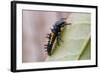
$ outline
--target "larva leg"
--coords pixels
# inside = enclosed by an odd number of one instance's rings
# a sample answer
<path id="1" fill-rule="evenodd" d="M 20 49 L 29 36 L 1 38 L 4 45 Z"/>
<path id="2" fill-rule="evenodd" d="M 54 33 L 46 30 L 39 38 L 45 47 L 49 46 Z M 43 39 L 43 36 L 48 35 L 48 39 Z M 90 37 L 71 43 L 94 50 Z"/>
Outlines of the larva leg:
<path id="1" fill-rule="evenodd" d="M 57 36 L 57 44 L 60 45 L 60 42 L 63 42 L 62 38 L 61 40 L 61 36 L 60 31 Z"/>

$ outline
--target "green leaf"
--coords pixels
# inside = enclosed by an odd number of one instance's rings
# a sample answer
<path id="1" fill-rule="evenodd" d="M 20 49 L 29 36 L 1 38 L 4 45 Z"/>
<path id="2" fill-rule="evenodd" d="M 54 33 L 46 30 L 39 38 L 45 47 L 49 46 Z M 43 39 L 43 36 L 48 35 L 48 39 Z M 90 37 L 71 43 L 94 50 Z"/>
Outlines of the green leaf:
<path id="1" fill-rule="evenodd" d="M 74 13 L 69 17 L 69 21 L 73 22 L 72 23 L 72 25 L 70 25 L 66 26 L 62 32 L 61 37 L 61 38 L 63 41 L 64 42 L 57 41 L 61 43 L 61 44 L 59 47 L 55 42 L 55 47 L 53 48 L 54 50 L 52 51 L 52 55 L 47 57 L 46 61 L 60 61 L 73 60 L 90 59 L 90 40 L 89 40 L 91 36 L 90 33 L 90 26 L 91 28 L 90 23 L 90 14 L 88 14 L 82 13 L 84 14 L 78 13 Z"/>
<path id="2" fill-rule="evenodd" d="M 83 50 L 80 54 L 78 58 L 80 60 L 86 60 L 91 59 L 91 39 L 89 39 L 86 45 L 87 46 L 84 46 Z"/>

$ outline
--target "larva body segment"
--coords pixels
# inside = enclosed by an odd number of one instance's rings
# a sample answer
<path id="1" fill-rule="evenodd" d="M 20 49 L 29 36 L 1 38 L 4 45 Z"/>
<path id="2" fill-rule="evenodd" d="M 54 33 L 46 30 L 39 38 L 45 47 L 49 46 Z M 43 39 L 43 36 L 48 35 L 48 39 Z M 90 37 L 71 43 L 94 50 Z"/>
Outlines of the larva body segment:
<path id="1" fill-rule="evenodd" d="M 59 40 L 61 40 L 61 29 L 65 27 L 65 26 L 70 24 L 71 23 L 66 23 L 65 19 L 67 18 L 61 18 L 58 22 L 57 20 L 54 26 L 53 24 L 53 29 L 51 29 L 51 33 L 48 35 L 48 43 L 46 47 L 47 52 L 49 56 L 51 56 L 51 52 L 54 45 L 55 40 L 56 41 L 59 43 L 58 39 Z"/>

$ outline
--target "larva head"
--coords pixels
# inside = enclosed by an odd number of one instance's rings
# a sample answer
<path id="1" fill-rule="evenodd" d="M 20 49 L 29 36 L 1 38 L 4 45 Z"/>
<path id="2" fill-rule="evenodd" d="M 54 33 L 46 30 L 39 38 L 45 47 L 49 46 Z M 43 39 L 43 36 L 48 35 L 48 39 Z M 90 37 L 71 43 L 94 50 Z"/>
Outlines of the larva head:
<path id="1" fill-rule="evenodd" d="M 60 27 L 64 27 L 66 24 L 66 18 L 61 18 L 60 20 L 56 22 L 56 25 Z"/>
<path id="2" fill-rule="evenodd" d="M 66 18 L 62 18 L 61 17 L 59 26 L 62 28 L 67 25 L 70 25 L 72 23 L 67 23 L 66 20 Z"/>

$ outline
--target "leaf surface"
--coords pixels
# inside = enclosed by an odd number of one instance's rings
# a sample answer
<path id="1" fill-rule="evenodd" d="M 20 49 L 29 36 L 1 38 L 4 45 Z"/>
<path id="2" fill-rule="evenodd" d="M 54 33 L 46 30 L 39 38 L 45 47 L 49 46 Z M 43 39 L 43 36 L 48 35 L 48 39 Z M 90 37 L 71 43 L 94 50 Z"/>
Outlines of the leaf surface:
<path id="1" fill-rule="evenodd" d="M 81 60 L 90 59 L 90 57 L 91 51 L 90 53 L 91 48 L 90 45 L 91 47 L 90 43 L 91 31 L 90 33 L 91 28 L 90 30 L 91 25 L 89 24 L 91 24 L 90 21 L 91 23 L 90 19 L 90 17 L 91 19 L 90 14 L 86 13 L 72 13 L 68 19 L 67 22 L 71 22 L 72 24 L 65 27 L 63 31 L 62 30 L 61 38 L 63 41 L 64 42 L 57 41 L 61 43 L 61 44 L 59 47 L 56 43 L 55 46 L 53 49 L 54 49 L 52 53 L 52 55 L 47 57 L 46 61 L 59 61 L 74 60 L 79 60 L 79 59 Z"/>

